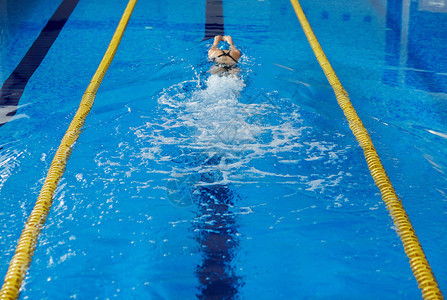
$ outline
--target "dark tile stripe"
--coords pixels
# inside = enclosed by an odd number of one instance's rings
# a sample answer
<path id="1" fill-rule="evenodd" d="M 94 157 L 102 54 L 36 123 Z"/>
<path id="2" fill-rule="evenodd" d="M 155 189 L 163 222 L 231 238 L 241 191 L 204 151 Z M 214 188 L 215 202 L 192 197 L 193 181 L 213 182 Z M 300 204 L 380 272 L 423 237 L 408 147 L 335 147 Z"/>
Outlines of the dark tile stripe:
<path id="1" fill-rule="evenodd" d="M 41 63 L 56 39 L 79 1 L 80 0 L 64 0 L 50 19 L 28 51 L 16 68 L 3 84 L 0 91 L 0 106 L 7 107 L 9 112 L 5 116 L 14 116 L 20 99 L 29 80 Z M 4 125 L 3 121 L 0 118 L 0 126 Z"/>
<path id="2" fill-rule="evenodd" d="M 223 0 L 206 0 L 206 11 L 205 32 L 205 36 L 203 40 L 206 40 L 212 38 L 217 35 L 224 35 L 224 28 L 223 5 Z"/>

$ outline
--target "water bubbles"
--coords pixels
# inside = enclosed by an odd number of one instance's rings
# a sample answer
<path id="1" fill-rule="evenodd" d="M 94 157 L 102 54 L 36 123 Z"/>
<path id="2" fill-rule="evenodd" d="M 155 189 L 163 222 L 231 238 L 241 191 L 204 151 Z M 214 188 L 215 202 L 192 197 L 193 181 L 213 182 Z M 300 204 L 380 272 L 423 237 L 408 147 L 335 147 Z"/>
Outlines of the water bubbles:
<path id="1" fill-rule="evenodd" d="M 155 178 L 153 183 L 138 186 L 138 192 L 148 188 L 158 194 L 157 199 L 168 199 L 175 207 L 190 207 L 198 196 L 194 194 L 197 188 L 215 185 L 251 185 L 280 184 L 289 191 L 287 197 L 295 197 L 298 189 L 316 195 L 336 186 L 345 175 L 335 166 L 347 160 L 345 147 L 337 144 L 336 140 L 344 138 L 322 132 L 311 118 L 301 116 L 302 111 L 296 102 L 282 95 L 280 91 L 264 89 L 243 77 L 248 75 L 243 72 L 240 77 L 232 75 L 226 76 L 196 74 L 194 78 L 177 83 L 165 88 L 150 100 L 159 102 L 157 109 L 144 117 L 144 121 L 141 125 L 129 128 L 135 139 L 132 145 L 132 161 L 128 166 L 144 172 Z M 107 170 L 115 166 L 116 160 L 109 161 L 105 156 L 95 160 Z M 128 173 L 127 178 L 133 177 L 134 173 Z M 166 197 L 160 194 L 160 190 L 165 191 Z"/>

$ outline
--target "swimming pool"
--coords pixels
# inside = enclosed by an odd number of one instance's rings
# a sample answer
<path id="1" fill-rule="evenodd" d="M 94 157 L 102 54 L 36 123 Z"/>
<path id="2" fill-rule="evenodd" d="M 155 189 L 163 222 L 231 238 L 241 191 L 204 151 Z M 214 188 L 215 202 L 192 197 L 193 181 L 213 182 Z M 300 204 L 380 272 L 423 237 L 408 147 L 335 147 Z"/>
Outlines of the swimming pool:
<path id="1" fill-rule="evenodd" d="M 263 298 L 419 299 L 420 293 L 391 220 L 366 167 L 362 153 L 311 50 L 288 1 L 224 1 L 225 34 L 231 34 L 243 53 L 240 78 L 213 77 L 206 73 L 212 64 L 204 59 L 211 42 L 204 40 L 205 1 L 160 3 L 139 0 L 115 58 L 98 93 L 93 109 L 70 159 L 41 236 L 20 298 L 167 298 Z M 433 7 L 422 1 L 379 1 L 325 1 L 324 5 L 310 1 L 301 2 L 316 34 L 369 131 L 387 171 L 411 219 L 442 290 L 447 283 L 444 227 L 446 223 L 446 92 L 443 24 L 447 21 L 440 5 Z M 118 1 L 113 7 L 101 1 L 80 1 L 43 61 L 29 81 L 15 118 L 0 127 L 1 145 L 1 271 L 5 273 L 24 223 L 34 204 L 55 151 L 108 44 L 127 1 Z M 8 20 L 3 22 L 1 75 L 2 83 L 11 74 L 61 1 L 49 0 L 36 3 L 7 3 Z M 25 4 L 30 10 L 18 10 Z"/>

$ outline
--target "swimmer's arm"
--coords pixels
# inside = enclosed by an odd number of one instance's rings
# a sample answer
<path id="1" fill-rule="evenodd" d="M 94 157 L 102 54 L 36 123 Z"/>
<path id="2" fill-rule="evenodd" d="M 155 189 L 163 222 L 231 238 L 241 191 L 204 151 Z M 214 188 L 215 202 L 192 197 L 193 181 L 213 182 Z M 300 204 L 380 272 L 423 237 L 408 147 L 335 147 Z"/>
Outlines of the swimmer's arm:
<path id="1" fill-rule="evenodd" d="M 225 36 L 221 39 L 226 42 L 231 46 L 229 47 L 235 47 L 233 42 L 231 36 Z"/>
<path id="2" fill-rule="evenodd" d="M 211 49 L 216 48 L 218 47 L 216 46 L 220 43 L 219 42 L 223 40 L 223 37 L 219 35 L 217 36 L 215 36 L 213 44 L 211 48 Z"/>
<path id="3" fill-rule="evenodd" d="M 240 58 L 241 54 L 240 50 L 236 48 L 232 40 L 231 36 L 225 36 L 224 35 L 223 40 L 227 42 L 230 46 L 229 48 L 232 53 L 234 53 L 233 56 L 236 60 Z"/>
<path id="4" fill-rule="evenodd" d="M 238 49 L 233 45 L 228 49 L 230 49 L 232 57 L 237 60 L 240 58 L 242 54 L 240 50 Z"/>
<path id="5" fill-rule="evenodd" d="M 217 47 L 219 43 L 222 39 L 222 36 L 218 35 L 220 36 L 215 36 L 213 44 L 208 52 L 208 56 L 210 59 L 218 55 L 218 53 L 219 55 L 221 50 L 217 48 Z"/>

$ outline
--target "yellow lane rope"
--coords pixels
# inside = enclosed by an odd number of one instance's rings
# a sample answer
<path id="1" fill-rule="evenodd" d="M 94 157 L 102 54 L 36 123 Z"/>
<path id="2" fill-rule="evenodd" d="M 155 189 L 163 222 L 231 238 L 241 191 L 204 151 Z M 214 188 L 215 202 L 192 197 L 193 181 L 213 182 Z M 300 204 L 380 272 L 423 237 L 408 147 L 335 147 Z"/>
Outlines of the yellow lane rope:
<path id="1" fill-rule="evenodd" d="M 403 243 L 404 249 L 410 261 L 411 268 L 421 290 L 424 299 L 444 299 L 433 273 L 423 251 L 414 229 L 411 224 L 409 218 L 388 177 L 367 131 L 352 105 L 348 95 L 339 80 L 324 53 L 306 17 L 298 0 L 290 0 L 294 8 L 298 18 L 318 61 L 335 93 L 338 102 L 348 120 L 351 129 L 363 150 L 369 169 L 374 180 L 381 192 L 382 198 L 386 205 L 397 229 L 397 231 Z"/>
<path id="2" fill-rule="evenodd" d="M 74 144 L 78 138 L 86 118 L 90 111 L 92 106 L 98 89 L 114 57 L 134 8 L 137 0 L 130 0 L 128 3 L 112 39 L 102 60 L 83 96 L 79 107 L 63 138 L 59 147 L 54 157 L 38 199 L 25 225 L 17 245 L 15 253 L 10 263 L 0 294 L 0 299 L 17 299 L 21 285 L 32 259 L 32 256 L 36 246 L 38 236 L 51 208 L 54 193 L 63 174 Z"/>

